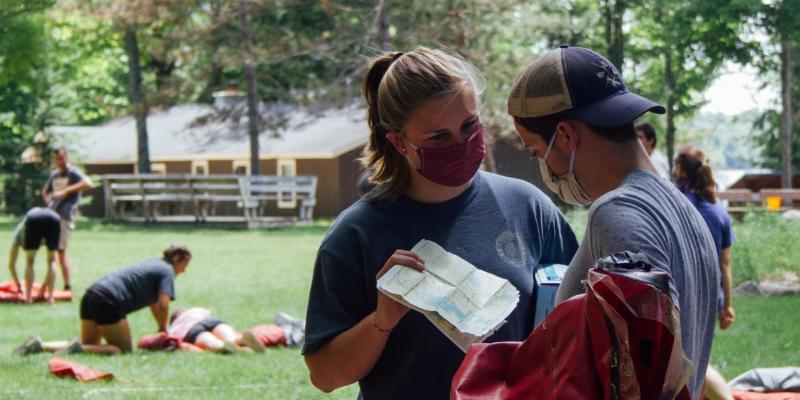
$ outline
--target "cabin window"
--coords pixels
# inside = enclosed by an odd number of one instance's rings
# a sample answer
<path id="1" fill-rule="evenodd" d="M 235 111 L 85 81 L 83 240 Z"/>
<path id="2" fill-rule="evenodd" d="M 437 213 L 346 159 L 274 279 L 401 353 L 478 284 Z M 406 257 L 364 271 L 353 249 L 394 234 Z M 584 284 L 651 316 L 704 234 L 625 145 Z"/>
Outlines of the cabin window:
<path id="1" fill-rule="evenodd" d="M 208 161 L 192 161 L 191 172 L 191 174 L 196 175 L 209 175 Z"/>
<path id="2" fill-rule="evenodd" d="M 166 175 L 167 171 L 165 163 L 151 163 L 151 173 L 157 175 Z"/>
<path id="3" fill-rule="evenodd" d="M 234 175 L 240 175 L 245 176 L 250 175 L 250 160 L 234 160 L 232 168 Z"/>

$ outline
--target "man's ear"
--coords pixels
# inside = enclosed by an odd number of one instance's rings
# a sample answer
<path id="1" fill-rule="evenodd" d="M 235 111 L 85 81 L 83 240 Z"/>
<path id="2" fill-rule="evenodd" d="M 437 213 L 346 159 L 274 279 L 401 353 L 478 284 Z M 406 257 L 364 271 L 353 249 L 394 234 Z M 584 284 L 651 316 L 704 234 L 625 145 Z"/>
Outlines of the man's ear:
<path id="1" fill-rule="evenodd" d="M 577 148 L 578 140 L 578 135 L 577 130 L 579 125 L 573 121 L 563 120 L 558 122 L 556 126 L 555 132 L 557 135 L 556 142 L 561 141 L 562 142 L 561 146 L 566 145 L 566 149 L 571 152 Z"/>
<path id="2" fill-rule="evenodd" d="M 385 134 L 385 138 L 392 144 L 396 151 L 397 151 L 401 154 L 406 155 L 406 148 L 401 136 L 395 132 L 389 132 Z"/>

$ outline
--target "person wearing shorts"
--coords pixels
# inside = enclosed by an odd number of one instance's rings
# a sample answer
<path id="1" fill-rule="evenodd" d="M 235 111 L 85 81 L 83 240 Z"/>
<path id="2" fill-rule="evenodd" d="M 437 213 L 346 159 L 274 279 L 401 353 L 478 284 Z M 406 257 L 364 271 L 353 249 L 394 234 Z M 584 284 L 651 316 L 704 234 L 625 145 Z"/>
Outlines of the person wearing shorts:
<path id="1" fill-rule="evenodd" d="M 170 325 L 166 331 L 171 335 L 177 337 L 204 350 L 223 353 L 252 352 L 264 352 L 264 347 L 251 332 L 247 331 L 237 333 L 232 326 L 213 316 L 211 310 L 200 307 L 193 307 L 186 310 L 176 310 L 172 315 Z"/>
<path id="2" fill-rule="evenodd" d="M 132 346 L 130 329 L 126 315 L 145 307 L 149 307 L 158 326 L 158 332 L 167 332 L 170 301 L 175 300 L 174 278 L 185 271 L 191 259 L 191 254 L 185 246 L 174 245 L 163 251 L 163 258 L 151 259 L 130 267 L 112 272 L 102 277 L 88 288 L 81 301 L 80 309 L 81 327 L 81 338 L 70 341 L 43 342 L 36 335 L 30 338 L 15 351 L 22 355 L 43 351 L 68 353 L 79 352 L 113 353 L 132 351 Z M 107 344 L 100 344 L 104 338 Z"/>
<path id="3" fill-rule="evenodd" d="M 70 265 L 66 250 L 70 233 L 74 228 L 75 209 L 80 199 L 80 193 L 92 187 L 92 181 L 77 168 L 69 163 L 68 154 L 66 148 L 55 148 L 53 152 L 53 158 L 56 168 L 51 174 L 41 193 L 48 207 L 56 211 L 61 218 L 60 228 L 61 232 L 57 254 L 64 281 L 64 290 L 71 290 L 70 281 Z"/>
<path id="4" fill-rule="evenodd" d="M 47 299 L 50 304 L 54 303 L 55 263 L 55 251 L 57 250 L 60 237 L 60 219 L 58 214 L 49 209 L 35 207 L 28 211 L 23 219 L 16 228 L 14 234 L 9 259 L 9 270 L 19 292 L 23 292 L 16 270 L 16 262 L 20 246 L 26 253 L 25 286 L 24 295 L 26 304 L 33 303 L 32 290 L 34 278 L 34 271 L 33 267 L 36 253 L 43 242 L 47 248 L 47 270 L 46 277 L 40 297 L 45 297 L 45 287 L 48 293 Z"/>

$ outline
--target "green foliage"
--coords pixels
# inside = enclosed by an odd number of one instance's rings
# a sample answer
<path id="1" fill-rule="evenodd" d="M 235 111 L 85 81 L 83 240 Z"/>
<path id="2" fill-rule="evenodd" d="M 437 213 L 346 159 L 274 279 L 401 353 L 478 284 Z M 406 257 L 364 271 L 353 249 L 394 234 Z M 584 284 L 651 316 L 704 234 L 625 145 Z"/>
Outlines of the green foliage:
<path id="1" fill-rule="evenodd" d="M 46 89 L 39 78 L 45 65 L 39 54 L 44 50 L 44 18 L 38 13 L 31 14 L 21 11 L 14 13 L 8 12 L 0 21 L 3 21 L 0 37 L 0 139 L 0 180 L 2 187 L 2 198 L 0 202 L 3 212 L 17 214 L 24 213 L 29 207 L 40 202 L 39 190 L 47 173 L 45 161 L 29 164 L 22 164 L 21 156 L 26 149 L 33 146 L 39 153 L 47 157 L 46 145 L 42 143 L 34 146 L 33 136 L 43 125 L 42 104 L 41 99 Z"/>
<path id="2" fill-rule="evenodd" d="M 704 150 L 714 168 L 731 169 L 744 169 L 751 168 L 759 164 L 760 156 L 759 150 L 753 143 L 754 132 L 753 123 L 759 116 L 759 110 L 750 110 L 735 116 L 730 116 L 719 113 L 698 113 L 687 119 L 682 119 L 678 124 L 678 129 L 682 134 L 677 141 L 677 148 L 691 144 Z"/>
<path id="3" fill-rule="evenodd" d="M 768 109 L 761 114 L 753 123 L 753 128 L 756 133 L 752 138 L 752 143 L 757 146 L 760 151 L 760 156 L 758 164 L 763 167 L 777 170 L 781 170 L 781 155 L 780 122 L 781 116 L 779 111 L 772 109 Z M 792 163 L 795 174 L 800 170 L 800 124 L 794 123 L 792 133 Z"/>
<path id="4" fill-rule="evenodd" d="M 128 104 L 126 87 L 127 81 L 127 65 L 120 35 L 115 31 L 109 21 L 97 21 L 67 10 L 51 13 L 47 26 L 48 44 L 46 77 L 51 85 L 47 98 L 50 122 L 65 125 L 90 125 L 103 122 L 126 111 Z"/>
<path id="5" fill-rule="evenodd" d="M 788 220 L 775 213 L 759 212 L 754 210 L 748 213 L 743 221 L 736 221 L 733 228 L 737 239 L 732 248 L 732 259 L 731 266 L 733 274 L 734 286 L 746 280 L 760 281 L 766 279 L 781 279 L 786 272 L 800 276 L 800 266 L 797 261 L 800 250 L 800 222 Z"/>
<path id="6" fill-rule="evenodd" d="M 702 93 L 711 83 L 722 62 L 727 59 L 739 62 L 748 62 L 756 46 L 744 36 L 746 18 L 754 12 L 749 1 L 718 0 L 705 2 L 652 0 L 643 2 L 636 12 L 638 22 L 629 36 L 629 47 L 626 51 L 633 61 L 633 79 L 629 79 L 631 86 L 645 94 L 666 104 L 672 93 L 675 102 L 674 109 L 676 116 L 693 114 L 703 105 Z M 674 88 L 671 93 L 669 81 L 670 77 L 674 80 Z"/>

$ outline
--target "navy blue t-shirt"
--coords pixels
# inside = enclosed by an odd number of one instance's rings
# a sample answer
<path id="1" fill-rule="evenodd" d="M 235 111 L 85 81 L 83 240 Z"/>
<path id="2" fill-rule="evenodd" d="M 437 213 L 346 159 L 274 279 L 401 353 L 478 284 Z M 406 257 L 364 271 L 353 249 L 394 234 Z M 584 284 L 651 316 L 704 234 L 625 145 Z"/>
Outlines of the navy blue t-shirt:
<path id="1" fill-rule="evenodd" d="M 150 259 L 136 265 L 109 273 L 100 278 L 90 289 L 98 292 L 108 299 L 121 306 L 126 314 L 156 303 L 161 293 L 167 294 L 171 300 L 175 299 L 174 281 L 175 275 L 173 267 L 162 259 Z"/>
<path id="2" fill-rule="evenodd" d="M 732 227 L 731 218 L 725 209 L 718 203 L 711 203 L 701 196 L 695 193 L 683 191 L 688 200 L 694 205 L 705 221 L 711 233 L 717 251 L 718 257 L 721 257 L 721 250 L 729 247 L 734 243 L 735 239 Z"/>
<path id="3" fill-rule="evenodd" d="M 504 324 L 487 342 L 524 340 L 532 331 L 535 306 L 533 273 L 537 265 L 544 263 L 569 264 L 578 246 L 575 235 L 561 213 L 543 193 L 526 182 L 480 171 L 466 191 L 445 203 L 431 204 L 421 203 L 404 196 L 390 204 L 380 205 L 361 199 L 342 213 L 326 235 L 318 251 L 308 305 L 306 338 L 302 353 L 313 353 L 334 337 L 352 327 L 377 308 L 376 274 L 396 249 L 410 249 L 421 239 L 431 240 L 481 269 L 509 280 L 520 292 L 519 304 Z M 448 399 L 451 380 L 465 354 L 420 313 L 410 310 L 391 333 L 383 352 L 370 373 L 359 381 L 362 397 L 367 399 Z"/>
<path id="4" fill-rule="evenodd" d="M 730 216 L 724 208 L 718 203 L 712 203 L 707 200 L 698 194 L 682 190 L 687 199 L 694 205 L 705 221 L 713 238 L 718 257 L 721 259 L 721 250 L 730 247 L 734 243 L 735 239 Z M 721 287 L 718 297 L 718 310 L 721 311 L 724 305 L 724 293 Z"/>

